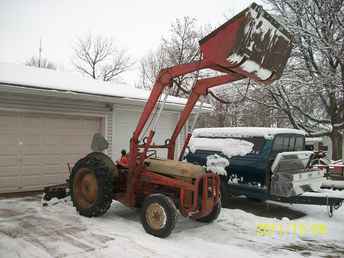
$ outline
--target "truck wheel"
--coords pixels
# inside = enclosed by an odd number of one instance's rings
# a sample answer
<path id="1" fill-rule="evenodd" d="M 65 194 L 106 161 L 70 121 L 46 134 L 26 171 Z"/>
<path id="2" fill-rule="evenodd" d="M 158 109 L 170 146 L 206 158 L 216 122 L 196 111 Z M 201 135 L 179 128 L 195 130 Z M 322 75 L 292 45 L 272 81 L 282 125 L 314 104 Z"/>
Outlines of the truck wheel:
<path id="1" fill-rule="evenodd" d="M 211 213 L 204 217 L 203 217 L 196 220 L 200 222 L 208 223 L 212 222 L 217 219 L 220 213 L 221 209 L 221 201 L 220 201 L 213 207 L 213 211 L 212 209 Z"/>
<path id="2" fill-rule="evenodd" d="M 145 198 L 141 212 L 141 221 L 144 228 L 146 232 L 157 237 L 164 238 L 168 237 L 171 233 L 175 226 L 176 222 L 176 218 L 177 214 L 175 205 L 171 198 L 165 195 L 161 194 L 153 194 Z"/>
<path id="3" fill-rule="evenodd" d="M 113 173 L 107 168 L 102 160 L 93 157 L 91 158 L 87 157 L 78 161 L 73 168 L 70 177 L 69 183 L 71 198 L 73 203 L 80 215 L 88 217 L 95 217 L 103 215 L 110 207 L 112 202 L 113 188 Z"/>
<path id="4" fill-rule="evenodd" d="M 221 200 L 225 207 L 226 207 L 226 204 L 230 201 L 231 195 L 228 190 L 228 186 L 226 177 L 221 176 L 220 179 L 220 186 L 221 196 Z"/>

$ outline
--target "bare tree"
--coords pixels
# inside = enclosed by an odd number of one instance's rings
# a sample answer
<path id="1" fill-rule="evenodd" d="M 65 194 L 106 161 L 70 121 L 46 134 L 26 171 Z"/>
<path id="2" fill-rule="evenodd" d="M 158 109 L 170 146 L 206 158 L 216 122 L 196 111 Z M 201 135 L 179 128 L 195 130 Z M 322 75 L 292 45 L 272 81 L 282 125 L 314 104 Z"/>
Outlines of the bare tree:
<path id="1" fill-rule="evenodd" d="M 88 36 L 83 38 L 79 38 L 74 48 L 74 52 L 73 63 L 76 69 L 83 74 L 91 77 L 94 79 L 99 79 L 105 81 L 111 81 L 116 77 L 129 69 L 132 65 L 131 59 L 127 54 L 125 50 L 119 50 L 115 48 L 112 39 L 99 36 L 88 35 Z"/>
<path id="2" fill-rule="evenodd" d="M 168 35 L 162 38 L 159 48 L 154 52 L 149 53 L 146 57 L 141 60 L 140 65 L 141 76 L 140 77 L 139 86 L 149 89 L 153 86 L 157 75 L 161 69 L 180 64 L 194 62 L 201 58 L 198 41 L 203 38 L 206 33 L 210 31 L 210 26 L 202 27 L 198 26 L 195 19 L 188 17 L 182 19 L 178 19 L 172 24 Z M 231 87 L 227 90 L 227 86 L 211 92 L 215 98 L 208 98 L 204 101 L 211 103 L 215 108 L 211 115 L 201 115 L 196 127 L 222 126 L 237 126 L 242 125 L 243 116 L 241 103 L 245 98 L 238 95 L 236 87 Z M 192 86 L 196 78 L 200 78 L 206 76 L 215 75 L 207 71 L 203 72 L 190 74 L 176 78 L 173 83 L 172 95 L 177 96 L 185 96 Z M 224 101 L 221 102 L 217 101 L 220 99 Z M 246 89 L 247 82 L 244 83 Z M 231 95 L 230 99 L 226 96 Z"/>
<path id="3" fill-rule="evenodd" d="M 47 58 L 42 57 L 43 50 L 42 45 L 42 39 L 41 37 L 39 44 L 39 48 L 38 57 L 34 56 L 33 56 L 28 60 L 25 63 L 25 65 L 30 66 L 49 69 L 56 70 L 56 65 L 48 60 Z"/>
<path id="4" fill-rule="evenodd" d="M 49 69 L 56 70 L 56 65 L 48 60 L 49 59 L 36 57 L 32 56 L 29 60 L 25 62 L 25 65 L 29 66 L 33 66 L 36 67 Z"/>
<path id="5" fill-rule="evenodd" d="M 274 110 L 260 103 L 250 101 L 249 97 L 261 95 L 261 98 L 268 98 L 259 92 L 253 92 L 250 80 L 245 79 L 218 87 L 209 90 L 209 94 L 206 101 L 214 106 L 214 113 L 202 115 L 196 127 L 223 127 L 252 126 L 269 127 L 279 125 L 281 125 L 281 119 L 276 120 L 275 117 Z"/>
<path id="6" fill-rule="evenodd" d="M 141 75 L 138 87 L 151 88 L 153 85 L 160 69 L 180 64 L 193 62 L 200 59 L 200 55 L 198 41 L 204 34 L 204 29 L 196 25 L 196 19 L 189 17 L 185 17 L 177 20 L 171 26 L 168 36 L 163 38 L 159 47 L 155 52 L 152 52 L 142 59 L 140 63 L 140 71 Z M 195 73 L 190 75 L 180 76 L 174 80 L 174 85 L 172 95 L 177 96 L 184 96 L 183 89 L 189 90 L 197 74 Z"/>
<path id="7" fill-rule="evenodd" d="M 139 87 L 147 89 L 151 89 L 160 70 L 167 67 L 166 62 L 167 59 L 164 51 L 163 51 L 160 46 L 159 49 L 155 52 L 151 52 L 143 58 L 140 62 L 140 80 L 138 84 L 138 88 Z"/>

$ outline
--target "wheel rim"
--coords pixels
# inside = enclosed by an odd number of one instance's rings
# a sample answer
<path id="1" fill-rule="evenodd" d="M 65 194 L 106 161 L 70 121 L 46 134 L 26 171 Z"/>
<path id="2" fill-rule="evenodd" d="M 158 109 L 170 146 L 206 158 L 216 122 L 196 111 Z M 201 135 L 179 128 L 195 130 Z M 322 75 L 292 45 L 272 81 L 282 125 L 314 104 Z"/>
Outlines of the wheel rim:
<path id="1" fill-rule="evenodd" d="M 96 202 L 97 198 L 98 187 L 97 183 L 97 179 L 93 171 L 89 169 L 85 168 L 81 168 L 76 174 L 73 186 L 74 192 L 74 196 L 80 208 L 88 208 L 91 206 Z"/>
<path id="2" fill-rule="evenodd" d="M 151 228 L 155 230 L 159 230 L 163 228 L 166 225 L 167 217 L 166 213 L 164 209 L 160 204 L 156 203 L 151 203 L 147 208 L 145 214 L 146 220 L 148 224 Z"/>

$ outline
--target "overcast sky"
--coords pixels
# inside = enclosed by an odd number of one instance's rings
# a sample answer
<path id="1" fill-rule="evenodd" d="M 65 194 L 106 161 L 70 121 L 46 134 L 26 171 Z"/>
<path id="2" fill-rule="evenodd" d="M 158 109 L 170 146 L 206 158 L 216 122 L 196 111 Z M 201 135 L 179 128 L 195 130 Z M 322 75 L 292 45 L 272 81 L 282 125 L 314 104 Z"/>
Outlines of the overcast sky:
<path id="1" fill-rule="evenodd" d="M 0 0 L 0 62 L 23 63 L 33 55 L 38 55 L 39 42 L 42 37 L 43 49 L 43 56 L 57 64 L 60 69 L 71 70 L 72 45 L 75 39 L 88 33 L 113 37 L 117 46 L 127 49 L 128 53 L 137 61 L 150 51 L 155 49 L 159 44 L 161 37 L 167 34 L 171 24 L 178 18 L 189 16 L 196 18 L 199 24 L 217 26 L 225 21 L 225 16 L 231 16 L 247 7 L 253 1 L 247 0 L 213 0 L 209 1 L 189 0 L 158 1 L 154 0 L 129 0 L 123 1 L 113 0 Z M 132 85 L 137 79 L 138 72 L 134 67 L 131 72 L 123 76 L 123 80 Z"/>

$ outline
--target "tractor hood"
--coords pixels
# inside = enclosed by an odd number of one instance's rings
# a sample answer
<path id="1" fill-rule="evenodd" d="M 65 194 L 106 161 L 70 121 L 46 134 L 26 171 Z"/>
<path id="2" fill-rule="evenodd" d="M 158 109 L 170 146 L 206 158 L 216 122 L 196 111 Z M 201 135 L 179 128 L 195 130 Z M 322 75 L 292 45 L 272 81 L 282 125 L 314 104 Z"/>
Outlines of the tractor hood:
<path id="1" fill-rule="evenodd" d="M 191 178 L 195 178 L 200 175 L 205 174 L 205 171 L 206 172 L 204 168 L 200 166 L 185 162 L 172 160 L 150 159 L 146 159 L 144 163 L 147 169 L 152 171 L 158 173 L 175 177 Z"/>

